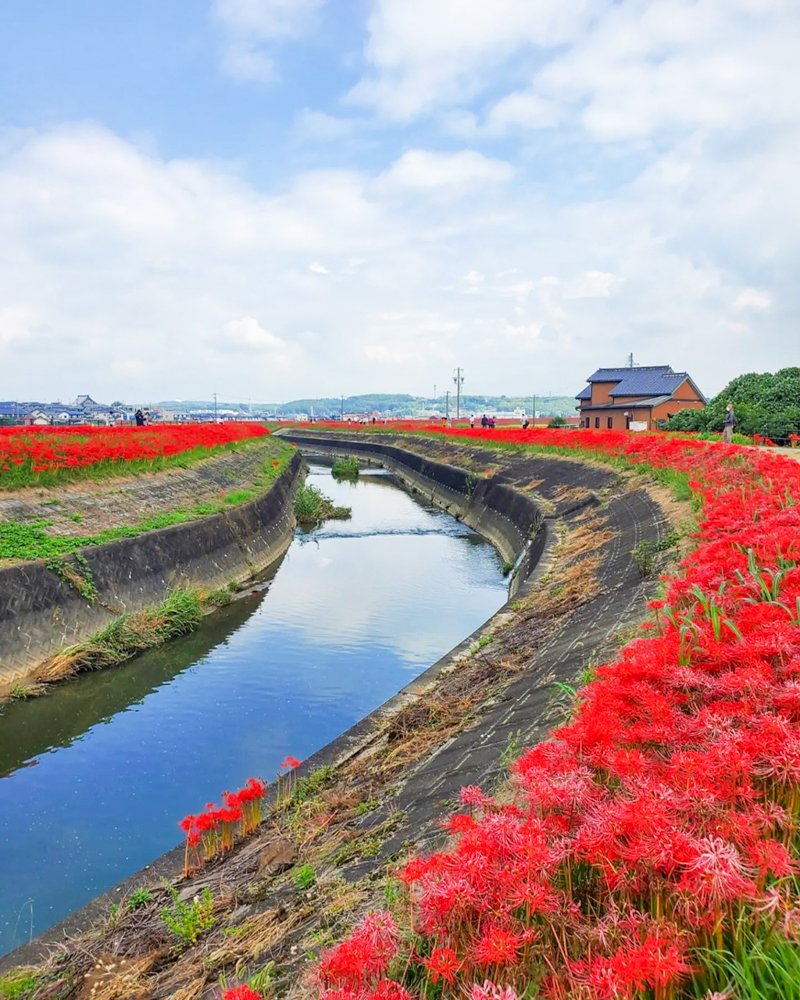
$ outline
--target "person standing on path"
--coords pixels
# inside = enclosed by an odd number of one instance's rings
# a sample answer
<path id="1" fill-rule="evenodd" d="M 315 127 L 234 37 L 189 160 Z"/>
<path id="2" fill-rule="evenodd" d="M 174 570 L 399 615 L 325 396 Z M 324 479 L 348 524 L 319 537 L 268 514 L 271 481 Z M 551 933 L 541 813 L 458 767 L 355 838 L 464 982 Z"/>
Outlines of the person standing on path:
<path id="1" fill-rule="evenodd" d="M 735 424 L 735 417 L 732 403 L 728 403 L 726 407 L 726 411 L 723 432 L 723 441 L 727 443 L 732 443 L 732 437 Z"/>

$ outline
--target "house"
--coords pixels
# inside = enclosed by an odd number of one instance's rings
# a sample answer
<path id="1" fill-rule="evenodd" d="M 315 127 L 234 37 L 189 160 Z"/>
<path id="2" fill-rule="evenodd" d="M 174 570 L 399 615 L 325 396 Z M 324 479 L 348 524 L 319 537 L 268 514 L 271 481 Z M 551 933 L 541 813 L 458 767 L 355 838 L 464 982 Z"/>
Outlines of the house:
<path id="1" fill-rule="evenodd" d="M 88 415 L 98 408 L 99 404 L 93 400 L 91 396 L 83 394 L 77 397 L 74 403 L 70 404 L 71 408 L 83 410 L 84 413 Z"/>
<path id="2" fill-rule="evenodd" d="M 687 373 L 677 373 L 669 366 L 641 367 L 599 369 L 587 379 L 588 385 L 577 396 L 582 427 L 604 429 L 654 430 L 665 427 L 668 419 L 681 410 L 704 408 L 708 401 Z"/>

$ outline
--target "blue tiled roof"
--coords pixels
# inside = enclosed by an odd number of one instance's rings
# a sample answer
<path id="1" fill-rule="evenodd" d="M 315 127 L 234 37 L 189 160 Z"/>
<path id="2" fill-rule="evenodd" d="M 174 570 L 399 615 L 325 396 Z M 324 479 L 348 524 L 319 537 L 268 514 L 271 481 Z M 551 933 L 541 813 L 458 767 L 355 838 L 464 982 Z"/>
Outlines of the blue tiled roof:
<path id="1" fill-rule="evenodd" d="M 579 400 L 591 400 L 591 383 L 598 382 L 606 383 L 613 382 L 619 383 L 609 392 L 609 397 L 651 397 L 664 395 L 671 396 L 687 378 L 695 388 L 697 388 L 687 373 L 675 373 L 669 365 L 661 366 L 613 368 L 599 369 L 588 378 L 588 385 L 575 397 Z"/>
<path id="2" fill-rule="evenodd" d="M 635 396 L 672 394 L 687 377 L 686 373 L 663 372 L 629 369 L 627 377 L 623 378 L 609 393 L 610 397 L 623 396 Z"/>
<path id="3" fill-rule="evenodd" d="M 613 368 L 603 368 L 599 369 L 586 380 L 589 382 L 599 382 L 620 381 L 636 373 L 651 374 L 673 374 L 672 366 L 666 365 L 664 366 L 658 366 Z"/>

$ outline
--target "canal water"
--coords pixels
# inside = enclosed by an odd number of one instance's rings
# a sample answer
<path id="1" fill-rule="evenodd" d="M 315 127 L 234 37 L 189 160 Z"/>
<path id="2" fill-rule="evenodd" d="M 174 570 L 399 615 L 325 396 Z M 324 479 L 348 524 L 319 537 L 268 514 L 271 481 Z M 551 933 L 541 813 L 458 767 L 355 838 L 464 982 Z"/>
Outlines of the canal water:
<path id="1" fill-rule="evenodd" d="M 175 845 L 182 838 L 177 821 L 255 774 L 271 781 L 285 755 L 306 758 L 373 710 L 491 616 L 505 601 L 506 587 L 498 554 L 467 527 L 406 491 L 384 470 L 366 470 L 356 484 L 336 483 L 327 466 L 313 463 L 308 481 L 354 512 L 350 521 L 331 521 L 309 533 L 298 532 L 283 561 L 263 588 L 206 618 L 194 634 L 114 669 L 88 674 L 60 685 L 47 697 L 8 705 L 0 716 L 0 955 L 24 942 Z"/>

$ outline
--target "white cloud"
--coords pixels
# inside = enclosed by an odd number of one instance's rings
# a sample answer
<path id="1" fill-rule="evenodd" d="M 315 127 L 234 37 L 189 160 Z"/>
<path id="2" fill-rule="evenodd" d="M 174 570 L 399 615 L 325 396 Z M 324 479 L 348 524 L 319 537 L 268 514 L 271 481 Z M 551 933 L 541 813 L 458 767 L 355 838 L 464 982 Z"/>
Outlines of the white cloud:
<path id="1" fill-rule="evenodd" d="M 32 307 L 11 305 L 5 306 L 0 305 L 0 353 L 14 341 L 21 341 L 31 336 L 31 329 L 36 321 L 36 312 Z"/>
<path id="2" fill-rule="evenodd" d="M 446 189 L 453 193 L 460 193 L 477 185 L 503 183 L 512 179 L 514 171 L 511 165 L 501 160 L 488 158 L 473 150 L 463 150 L 456 153 L 439 153 L 418 149 L 405 152 L 380 178 L 383 186 L 425 190 Z"/>
<path id="3" fill-rule="evenodd" d="M 610 296 L 623 280 L 619 275 L 594 270 L 586 272 L 573 282 L 567 284 L 563 291 L 564 298 L 605 298 Z"/>
<path id="4" fill-rule="evenodd" d="M 412 118 L 442 103 L 455 104 L 480 92 L 486 85 L 490 70 L 519 50 L 532 45 L 559 45 L 572 39 L 599 7 L 591 0 L 496 0 L 491 4 L 480 0 L 375 0 L 368 26 L 370 34 L 365 53 L 368 72 L 351 93 L 351 101 L 376 107 L 383 115 L 400 120 Z M 608 1 L 601 0 L 601 11 Z"/>
<path id="5" fill-rule="evenodd" d="M 329 270 L 322 264 L 318 262 L 313 262 L 308 266 L 308 270 L 314 273 L 325 275 L 329 274 Z"/>
<path id="6" fill-rule="evenodd" d="M 337 117 L 320 111 L 304 108 L 297 116 L 294 129 L 295 136 L 302 141 L 315 142 L 331 142 L 348 137 L 354 133 L 359 123 L 353 119 Z"/>
<path id="7" fill-rule="evenodd" d="M 733 302 L 733 307 L 738 310 L 747 308 L 761 310 L 768 308 L 772 303 L 771 296 L 764 292 L 754 288 L 747 288 L 741 292 Z"/>
<path id="8" fill-rule="evenodd" d="M 308 34 L 317 27 L 317 16 L 326 0 L 214 0 L 211 13 L 222 26 L 226 37 L 221 60 L 222 71 L 238 81 L 251 80 L 266 83 L 272 82 L 277 76 L 274 60 L 264 48 L 265 43 L 274 43 Z"/>
<path id="9" fill-rule="evenodd" d="M 255 44 L 245 39 L 233 38 L 228 41 L 223 50 L 221 58 L 221 69 L 226 75 L 239 82 L 252 81 L 263 83 L 273 83 L 277 78 L 277 72 L 274 60 Z"/>
<path id="10" fill-rule="evenodd" d="M 283 38 L 307 33 L 316 24 L 315 17 L 324 4 L 325 0 L 214 0 L 213 13 L 231 32 L 251 33 L 261 39 Z"/>
<path id="11" fill-rule="evenodd" d="M 245 316 L 240 319 L 230 321 L 222 327 L 221 339 L 212 341 L 212 346 L 220 351 L 237 350 L 260 352 L 268 352 L 283 351 L 287 346 L 285 342 L 260 325 L 252 316 Z"/>
<path id="12" fill-rule="evenodd" d="M 567 122 L 582 126 L 592 137 L 603 141 L 638 140 L 664 130 L 719 129 L 732 131 L 798 120 L 796 54 L 800 46 L 800 20 L 794 0 L 639 0 L 621 3 L 608 0 L 501 0 L 488 6 L 483 0 L 374 0 L 365 53 L 366 71 L 349 98 L 372 108 L 385 118 L 403 121 L 441 111 L 447 133 L 464 137 L 499 135 L 510 128 L 539 129 Z M 529 86 L 511 88 L 481 115 L 470 105 L 476 97 L 501 89 L 510 58 L 517 60 L 508 82 L 528 72 Z"/>
<path id="13" fill-rule="evenodd" d="M 798 298 L 796 264 L 800 256 L 800 197 L 792 166 L 800 157 L 800 135 L 787 128 L 731 158 L 707 137 L 692 137 L 651 158 L 635 178 L 600 196 L 551 198 L 505 162 L 467 150 L 450 154 L 415 149 L 381 171 L 313 170 L 287 178 L 275 193 L 262 193 L 216 164 L 159 158 L 90 123 L 16 135 L 0 149 L 0 375 L 7 395 L 70 397 L 83 390 L 101 398 L 172 397 L 196 398 L 217 389 L 268 400 L 366 390 L 429 392 L 457 364 L 466 368 L 468 389 L 512 392 L 519 384 L 543 391 L 576 391 L 590 368 L 619 362 L 633 349 L 641 363 L 666 363 L 689 370 L 704 390 L 713 391 L 751 364 L 754 351 L 763 369 L 791 364 Z M 330 273 L 325 280 L 308 268 L 311 261 Z M 444 197 L 453 188 L 469 198 Z"/>

